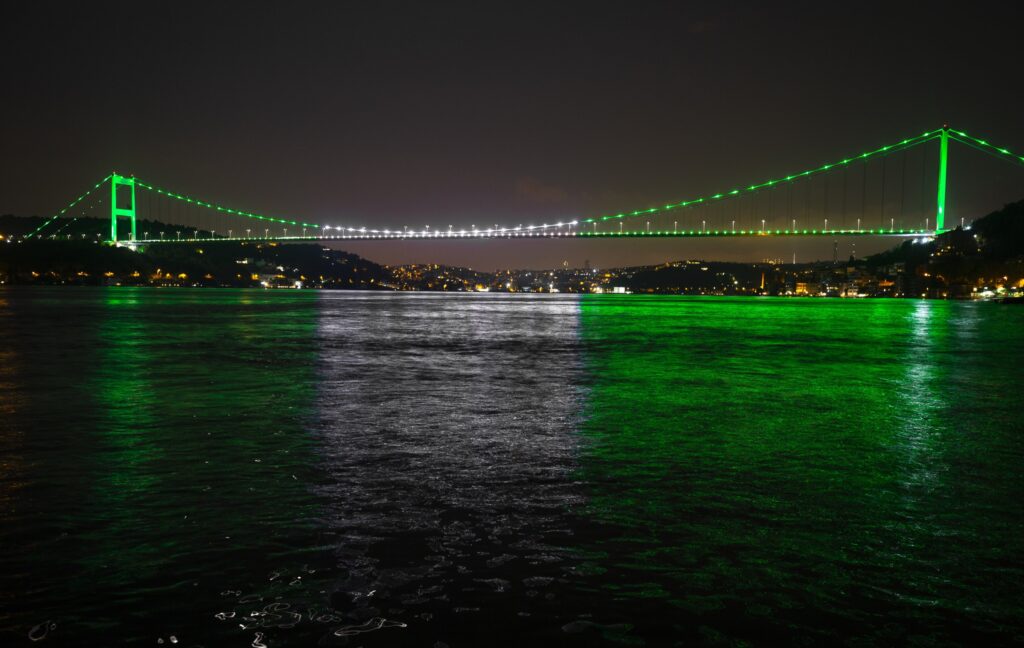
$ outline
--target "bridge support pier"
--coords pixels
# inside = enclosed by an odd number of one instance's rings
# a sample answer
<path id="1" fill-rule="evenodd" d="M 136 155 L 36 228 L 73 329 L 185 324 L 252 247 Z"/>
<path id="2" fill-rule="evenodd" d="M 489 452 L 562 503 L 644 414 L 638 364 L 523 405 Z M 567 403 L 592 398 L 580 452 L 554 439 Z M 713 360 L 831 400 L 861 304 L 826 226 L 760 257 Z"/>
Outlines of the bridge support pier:
<path id="1" fill-rule="evenodd" d="M 136 214 L 135 183 L 134 178 L 121 176 L 115 173 L 111 175 L 111 236 L 110 241 L 114 243 L 118 242 L 118 217 L 129 217 L 131 224 L 130 241 L 136 241 Z M 129 194 L 130 202 L 128 207 L 119 207 L 118 190 L 121 186 L 129 187 Z"/>

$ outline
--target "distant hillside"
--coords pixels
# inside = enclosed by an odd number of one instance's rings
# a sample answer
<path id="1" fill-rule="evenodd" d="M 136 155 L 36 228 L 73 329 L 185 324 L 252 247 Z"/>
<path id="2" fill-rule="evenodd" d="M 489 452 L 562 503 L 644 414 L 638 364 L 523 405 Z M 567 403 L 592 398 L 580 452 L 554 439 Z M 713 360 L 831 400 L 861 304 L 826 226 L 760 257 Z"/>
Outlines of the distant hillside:
<path id="1" fill-rule="evenodd" d="M 963 296 L 975 287 L 1018 282 L 1024 275 L 1024 199 L 1007 205 L 997 211 L 975 220 L 968 229 L 957 228 L 944 233 L 925 243 L 908 240 L 892 250 L 871 256 L 863 262 L 869 269 L 903 263 L 911 294 L 948 291 L 951 295 Z"/>
<path id="2" fill-rule="evenodd" d="M 626 269 L 630 276 L 620 282 L 634 292 L 700 293 L 704 291 L 732 291 L 737 282 L 746 285 L 759 283 L 761 275 L 765 270 L 761 264 L 705 261 L 682 261 L 647 267 Z"/>
<path id="3" fill-rule="evenodd" d="M 294 285 L 299 282 L 307 286 L 356 289 L 390 288 L 391 273 L 386 268 L 353 254 L 325 248 L 316 244 L 291 243 L 286 245 L 253 241 L 199 243 L 184 245 L 153 245 L 137 251 L 98 243 L 95 234 L 98 219 L 82 219 L 61 224 L 67 226 L 55 239 L 41 238 L 0 245 L 0 278 L 11 284 L 83 284 L 239 286 Z M 13 232 L 31 232 L 43 219 L 0 217 L 0 233 L 6 236 Z M 178 232 L 170 226 L 147 222 L 156 231 Z"/>
<path id="4" fill-rule="evenodd" d="M 42 225 L 48 219 L 36 216 L 21 217 L 8 214 L 0 215 L 0 236 L 7 238 L 17 238 L 26 235 Z M 94 221 L 97 219 L 88 219 Z"/>

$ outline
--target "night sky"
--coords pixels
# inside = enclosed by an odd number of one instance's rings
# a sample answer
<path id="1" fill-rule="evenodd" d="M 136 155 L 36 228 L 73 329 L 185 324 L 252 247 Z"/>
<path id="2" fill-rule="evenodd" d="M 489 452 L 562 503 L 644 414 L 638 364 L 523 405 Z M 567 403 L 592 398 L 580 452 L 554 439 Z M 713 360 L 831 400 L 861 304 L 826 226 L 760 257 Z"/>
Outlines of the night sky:
<path id="1" fill-rule="evenodd" d="M 1023 152 L 1020 16 L 994 4 L 811 3 L 774 7 L 737 3 L 402 3 L 376 2 L 305 4 L 76 3 L 71 6 L 40 2 L 5 8 L 0 27 L 2 58 L 0 213 L 49 215 L 112 170 L 226 205 L 315 222 L 360 223 L 375 227 L 513 224 L 591 216 L 677 201 L 798 171 L 947 124 Z M 684 258 L 759 260 L 766 257 L 832 258 L 831 239 L 721 240 L 358 243 L 341 246 L 380 262 L 440 262 L 481 268 L 530 267 L 637 264 Z M 956 147 L 951 169 L 952 204 L 968 217 L 1024 195 L 1024 168 L 996 167 L 980 154 Z M 890 246 L 893 240 L 859 240 L 858 255 Z"/>

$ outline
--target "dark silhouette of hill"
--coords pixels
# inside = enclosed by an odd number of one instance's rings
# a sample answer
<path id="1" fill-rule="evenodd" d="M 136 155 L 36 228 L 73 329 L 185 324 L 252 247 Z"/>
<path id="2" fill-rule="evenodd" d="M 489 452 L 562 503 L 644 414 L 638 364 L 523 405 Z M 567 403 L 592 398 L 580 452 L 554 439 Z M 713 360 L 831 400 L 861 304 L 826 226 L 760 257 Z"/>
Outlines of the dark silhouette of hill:
<path id="1" fill-rule="evenodd" d="M 865 260 L 866 267 L 872 268 L 902 263 L 909 281 L 911 295 L 926 291 L 941 292 L 944 288 L 952 296 L 966 296 L 972 287 L 989 284 L 996 285 L 1024 277 L 1024 200 L 1005 205 L 1002 209 L 977 219 L 966 230 L 959 227 L 939 235 L 923 244 L 910 239 L 891 250 L 871 256 Z"/>
<path id="2" fill-rule="evenodd" d="M 54 238 L 42 237 L 0 244 L 0 274 L 10 283 L 209 285 L 216 286 L 293 285 L 299 281 L 305 285 L 338 288 L 363 289 L 387 287 L 391 276 L 390 270 L 354 254 L 325 248 L 317 244 L 292 243 L 287 245 L 255 241 L 233 242 L 202 242 L 145 246 L 137 251 L 105 244 L 96 236 L 100 227 L 109 227 L 109 222 L 98 219 L 69 220 L 48 227 L 43 232 L 55 231 Z M 0 218 L 0 233 L 6 237 L 13 233 L 28 234 L 45 221 L 41 219 L 4 216 Z M 150 221 L 138 221 L 140 235 L 144 224 L 152 232 L 182 232 L 182 238 L 191 238 L 194 231 Z M 200 239 L 209 237 L 209 233 L 199 232 Z"/>

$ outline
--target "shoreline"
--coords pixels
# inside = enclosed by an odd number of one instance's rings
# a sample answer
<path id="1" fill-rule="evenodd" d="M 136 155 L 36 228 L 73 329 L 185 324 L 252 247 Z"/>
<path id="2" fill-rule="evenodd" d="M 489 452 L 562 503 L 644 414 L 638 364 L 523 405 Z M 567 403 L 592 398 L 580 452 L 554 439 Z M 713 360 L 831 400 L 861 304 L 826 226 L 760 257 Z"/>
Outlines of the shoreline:
<path id="1" fill-rule="evenodd" d="M 117 284 L 105 285 L 76 283 L 54 284 L 0 283 L 0 291 L 44 288 L 103 289 L 196 290 L 240 290 L 257 292 L 314 292 L 347 293 L 448 295 L 495 295 L 529 297 L 574 296 L 625 297 L 633 298 L 644 297 L 676 297 L 721 299 L 780 299 L 836 301 L 899 300 L 942 301 L 980 303 L 1024 303 L 1024 294 L 1015 293 L 990 297 L 937 297 L 921 295 L 856 295 L 852 296 L 824 295 L 753 294 L 749 293 L 722 294 L 653 292 L 615 292 L 512 291 L 504 290 L 468 291 L 389 289 L 370 288 L 356 289 L 323 287 L 251 286 L 157 285 L 148 284 L 130 285 Z"/>

